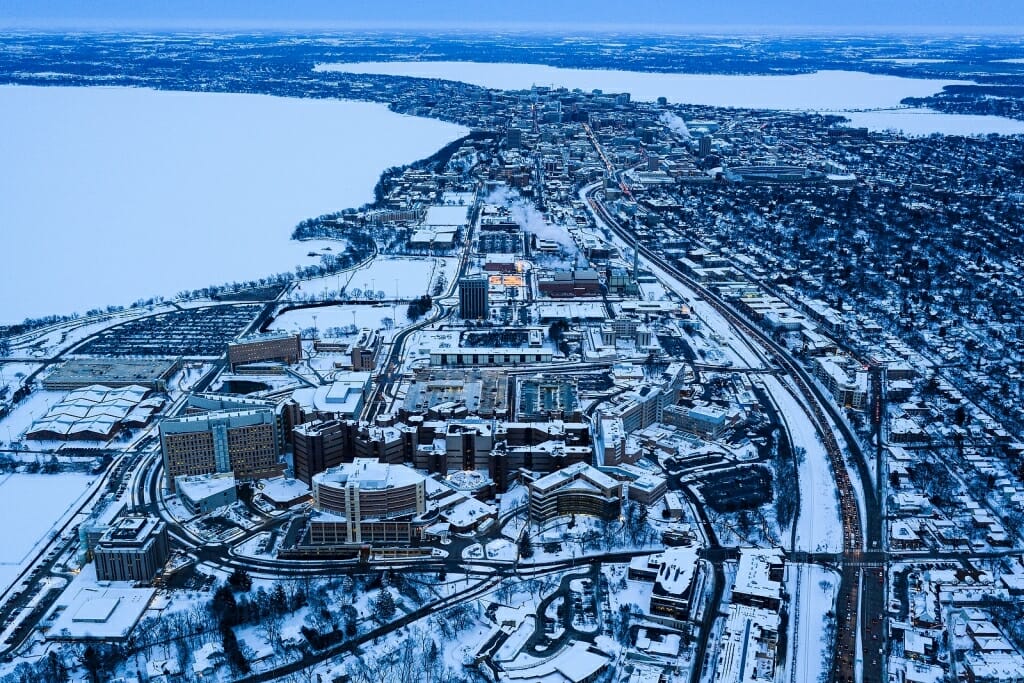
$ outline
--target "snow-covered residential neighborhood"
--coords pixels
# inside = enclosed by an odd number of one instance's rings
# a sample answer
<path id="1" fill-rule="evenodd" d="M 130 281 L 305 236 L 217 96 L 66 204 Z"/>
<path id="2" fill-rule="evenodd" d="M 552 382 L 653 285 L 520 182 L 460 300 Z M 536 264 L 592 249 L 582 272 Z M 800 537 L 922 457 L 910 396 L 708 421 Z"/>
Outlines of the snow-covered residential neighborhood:
<path id="1" fill-rule="evenodd" d="M 12 162 L 0 185 L 5 269 L 0 344 L 0 682 L 565 683 L 1018 682 L 1024 669 L 1024 356 L 1021 207 L 1024 197 L 1024 51 L 1015 37 L 959 38 L 595 35 L 353 32 L 325 34 L 290 33 L 9 33 L 0 43 L 0 148 Z"/>

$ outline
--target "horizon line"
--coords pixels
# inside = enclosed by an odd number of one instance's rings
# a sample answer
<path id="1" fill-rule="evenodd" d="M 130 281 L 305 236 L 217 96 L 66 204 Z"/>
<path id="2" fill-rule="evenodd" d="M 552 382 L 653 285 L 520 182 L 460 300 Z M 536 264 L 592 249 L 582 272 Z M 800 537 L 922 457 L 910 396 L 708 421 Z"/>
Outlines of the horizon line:
<path id="1" fill-rule="evenodd" d="M 548 23 L 524 22 L 505 23 L 432 21 L 428 22 L 262 21 L 230 19 L 183 20 L 125 20 L 103 21 L 80 18 L 70 18 L 58 20 L 0 18 L 0 30 L 15 32 L 62 33 L 71 32 L 94 33 L 117 32 L 174 32 L 183 33 L 216 31 L 239 32 L 350 32 L 359 31 L 408 32 L 438 30 L 460 33 L 471 32 L 504 33 L 632 35 L 875 35 L 929 35 L 962 36 L 985 35 L 1024 36 L 1024 25 L 983 25 L 965 26 L 943 25 L 890 25 L 790 24 L 768 25 L 744 24 L 637 24 L 627 25 L 606 23 L 584 24 L 557 22 Z"/>

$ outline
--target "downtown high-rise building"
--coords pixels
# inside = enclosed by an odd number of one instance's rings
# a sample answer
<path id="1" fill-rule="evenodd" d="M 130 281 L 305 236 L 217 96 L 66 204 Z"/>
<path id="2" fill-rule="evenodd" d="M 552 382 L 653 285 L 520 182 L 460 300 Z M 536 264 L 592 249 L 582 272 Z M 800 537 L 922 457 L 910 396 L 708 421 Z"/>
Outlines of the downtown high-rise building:
<path id="1" fill-rule="evenodd" d="M 471 277 L 460 280 L 459 287 L 460 317 L 464 319 L 486 319 L 488 315 L 488 281 L 486 277 Z"/>

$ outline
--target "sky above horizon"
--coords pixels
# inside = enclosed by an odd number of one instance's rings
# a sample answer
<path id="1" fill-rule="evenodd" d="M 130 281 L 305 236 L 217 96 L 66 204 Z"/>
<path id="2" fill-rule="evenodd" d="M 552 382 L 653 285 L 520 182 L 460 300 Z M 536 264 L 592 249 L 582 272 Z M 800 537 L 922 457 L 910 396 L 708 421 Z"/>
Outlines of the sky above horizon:
<path id="1" fill-rule="evenodd" d="M 633 0 L 627 3 L 602 0 L 580 1 L 521 0 L 505 3 L 469 0 L 350 0 L 342 2 L 327 0 L 296 0 L 286 3 L 275 0 L 63 0 L 0 0 L 0 27 L 101 29 L 106 28 L 303 28 L 418 27 L 610 30 L 679 30 L 709 28 L 746 30 L 760 28 L 880 29 L 885 28 L 916 30 L 935 29 L 951 31 L 979 28 L 1005 32 L 1024 25 L 1024 3 L 1020 0 L 858 0 L 854 2 L 823 2 L 819 0 L 687 0 Z"/>

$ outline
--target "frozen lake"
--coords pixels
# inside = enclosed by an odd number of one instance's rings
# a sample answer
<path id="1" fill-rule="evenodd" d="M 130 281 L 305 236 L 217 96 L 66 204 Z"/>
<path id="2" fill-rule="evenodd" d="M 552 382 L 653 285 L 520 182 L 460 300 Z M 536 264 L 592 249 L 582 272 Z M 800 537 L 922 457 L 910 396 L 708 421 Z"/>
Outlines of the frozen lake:
<path id="1" fill-rule="evenodd" d="M 654 101 L 663 95 L 671 102 L 726 107 L 843 113 L 850 110 L 854 125 L 878 131 L 892 129 L 903 130 L 909 137 L 935 133 L 955 135 L 1024 134 L 1024 123 L 1002 117 L 947 114 L 925 109 L 898 109 L 903 98 L 928 96 L 941 91 L 945 85 L 971 83 L 967 81 L 918 79 L 851 71 L 823 71 L 798 75 L 735 75 L 650 73 L 614 70 L 563 69 L 544 65 L 464 62 L 397 62 L 319 64 L 317 70 L 373 74 L 397 75 L 455 80 L 498 89 L 524 89 L 533 85 L 602 90 L 606 92 L 629 92 L 635 100 Z"/>
<path id="2" fill-rule="evenodd" d="M 0 278 L 0 322 L 19 321 L 25 317 L 68 313 L 237 280 L 257 278 L 318 261 L 305 255 L 317 245 L 290 241 L 291 230 L 302 219 L 367 203 L 382 170 L 428 156 L 466 132 L 462 127 L 434 120 L 396 114 L 375 103 L 285 98 L 258 95 L 168 92 L 143 89 L 0 86 L 0 200 L 2 223 Z"/>
<path id="3" fill-rule="evenodd" d="M 791 110 L 838 110 L 888 108 L 896 107 L 903 98 L 928 96 L 938 92 L 946 85 L 967 82 L 917 79 L 850 71 L 825 71 L 796 75 L 750 75 L 674 74 L 611 70 L 568 69 L 532 64 L 457 62 L 396 62 L 333 63 L 317 65 L 318 70 L 434 78 L 467 82 L 485 87 L 503 89 L 525 89 L 533 85 L 578 88 L 587 91 L 598 89 L 608 92 L 629 92 L 633 99 L 651 101 L 663 96 L 671 102 L 727 107 Z"/>
<path id="4" fill-rule="evenodd" d="M 934 133 L 969 136 L 990 134 L 1015 135 L 1024 134 L 1024 121 L 995 116 L 958 114 L 949 114 L 928 109 L 916 108 L 856 112 L 835 112 L 851 120 L 848 125 L 855 127 L 863 127 L 876 131 L 894 130 L 911 137 L 930 135 Z"/>

